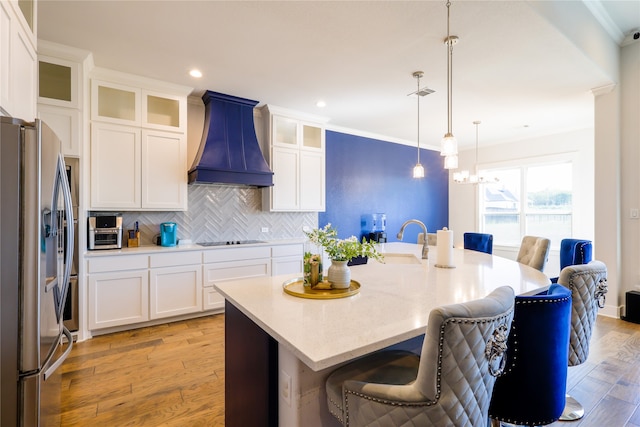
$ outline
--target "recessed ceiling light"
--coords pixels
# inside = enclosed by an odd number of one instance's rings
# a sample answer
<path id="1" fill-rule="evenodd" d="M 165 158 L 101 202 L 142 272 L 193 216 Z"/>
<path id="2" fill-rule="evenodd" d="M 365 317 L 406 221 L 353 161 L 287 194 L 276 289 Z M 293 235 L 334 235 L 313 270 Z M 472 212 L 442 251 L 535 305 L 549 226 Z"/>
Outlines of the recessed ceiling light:
<path id="1" fill-rule="evenodd" d="M 317 101 L 316 106 L 320 108 L 322 108 L 326 107 L 326 102 L 322 100 L 318 100 L 320 101 Z"/>
<path id="2" fill-rule="evenodd" d="M 191 76 L 195 78 L 200 78 L 202 77 L 202 73 L 200 70 L 196 69 L 193 69 L 189 71 L 190 76 Z"/>

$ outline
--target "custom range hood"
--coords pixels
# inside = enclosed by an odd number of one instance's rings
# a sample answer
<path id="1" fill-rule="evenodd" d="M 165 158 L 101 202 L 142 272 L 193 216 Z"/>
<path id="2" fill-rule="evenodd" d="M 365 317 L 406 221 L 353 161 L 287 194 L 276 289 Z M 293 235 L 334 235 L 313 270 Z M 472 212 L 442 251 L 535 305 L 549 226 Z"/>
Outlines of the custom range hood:
<path id="1" fill-rule="evenodd" d="M 202 97 L 205 107 L 205 119 L 202 139 L 192 167 L 188 172 L 188 183 L 232 184 L 262 187 L 273 186 L 273 174 L 263 156 L 255 132 L 253 110 L 258 102 L 206 90 Z"/>

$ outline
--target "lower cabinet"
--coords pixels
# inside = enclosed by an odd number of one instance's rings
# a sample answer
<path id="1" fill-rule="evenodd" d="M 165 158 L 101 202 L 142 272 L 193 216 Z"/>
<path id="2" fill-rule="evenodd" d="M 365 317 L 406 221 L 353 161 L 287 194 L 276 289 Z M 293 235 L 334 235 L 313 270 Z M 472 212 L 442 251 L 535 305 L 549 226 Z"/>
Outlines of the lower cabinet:
<path id="1" fill-rule="evenodd" d="M 298 273 L 302 276 L 303 268 L 303 244 L 288 244 L 286 245 L 273 246 L 272 251 L 272 261 L 271 271 L 273 276 Z"/>
<path id="2" fill-rule="evenodd" d="M 214 310 L 222 311 L 225 306 L 225 298 L 215 290 L 214 285 L 224 281 L 276 275 L 302 273 L 302 257 L 303 245 L 295 243 L 269 246 L 258 246 L 201 251 L 170 251 L 148 254 L 121 254 L 110 256 L 92 256 L 87 259 L 88 307 L 88 329 L 93 330 L 137 324 L 154 320 Z"/>
<path id="3" fill-rule="evenodd" d="M 204 299 L 203 310 L 210 310 L 224 308 L 224 297 L 217 293 L 214 287 L 215 284 L 224 281 L 257 277 L 271 276 L 271 248 L 267 246 L 260 247 L 240 248 L 236 248 L 213 251 L 206 251 L 203 255 L 203 295 Z"/>
<path id="4" fill-rule="evenodd" d="M 171 253 L 154 255 L 150 256 L 149 284 L 150 290 L 149 298 L 150 314 L 150 320 L 198 312 L 202 311 L 202 257 L 201 252 L 187 252 L 185 253 Z M 155 269 L 154 266 L 164 266 Z"/>
<path id="5" fill-rule="evenodd" d="M 149 320 L 149 287 L 148 256 L 133 256 L 129 257 L 108 257 L 89 260 L 88 292 L 89 304 L 88 310 L 89 318 L 89 330 L 139 323 Z"/>

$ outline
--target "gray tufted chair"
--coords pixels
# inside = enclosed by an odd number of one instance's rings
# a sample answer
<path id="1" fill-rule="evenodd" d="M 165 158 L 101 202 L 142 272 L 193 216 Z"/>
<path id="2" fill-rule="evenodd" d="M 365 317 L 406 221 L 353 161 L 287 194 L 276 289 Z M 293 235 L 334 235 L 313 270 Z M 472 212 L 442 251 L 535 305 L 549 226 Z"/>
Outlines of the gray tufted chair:
<path id="1" fill-rule="evenodd" d="M 524 264 L 543 272 L 548 257 L 550 245 L 550 240 L 546 238 L 533 236 L 524 236 L 522 240 L 517 258 L 517 262 Z"/>
<path id="2" fill-rule="evenodd" d="M 568 366 L 578 366 L 587 360 L 589 353 L 589 344 L 599 308 L 603 308 L 605 303 L 605 295 L 607 291 L 607 271 L 606 266 L 602 261 L 593 260 L 587 264 L 573 265 L 563 268 L 558 279 L 558 283 L 570 289 L 572 296 L 571 328 Z M 567 395 L 565 409 L 559 420 L 566 421 L 580 419 L 584 414 L 584 407 L 572 397 Z"/>
<path id="3" fill-rule="evenodd" d="M 514 291 L 506 286 L 497 289 L 485 298 L 464 303 L 442 306 L 431 311 L 420 357 L 408 351 L 385 351 L 377 352 L 339 368 L 328 377 L 326 384 L 328 406 L 331 413 L 346 426 L 486 426 L 488 422 L 488 409 L 495 380 L 504 368 L 504 352 L 513 315 Z"/>

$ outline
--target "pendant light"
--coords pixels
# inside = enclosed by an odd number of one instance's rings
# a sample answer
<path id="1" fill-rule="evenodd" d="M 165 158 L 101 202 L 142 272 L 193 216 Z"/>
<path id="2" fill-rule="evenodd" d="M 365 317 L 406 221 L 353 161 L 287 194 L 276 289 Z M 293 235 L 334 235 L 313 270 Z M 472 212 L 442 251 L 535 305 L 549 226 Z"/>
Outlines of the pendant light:
<path id="1" fill-rule="evenodd" d="M 468 170 L 463 170 L 459 172 L 455 172 L 453 175 L 454 182 L 461 184 L 474 184 L 495 183 L 499 181 L 499 179 L 494 177 L 493 178 L 489 178 L 483 175 L 480 175 L 478 171 L 478 152 L 479 148 L 478 137 L 478 127 L 481 121 L 474 121 L 473 123 L 476 128 L 475 162 L 474 165 L 474 173 L 470 174 Z"/>
<path id="2" fill-rule="evenodd" d="M 458 147 L 457 140 L 452 132 L 452 61 L 453 47 L 458 41 L 458 37 L 450 35 L 450 10 L 451 2 L 447 1 L 446 5 L 447 9 L 447 36 L 444 41 L 447 47 L 447 115 L 448 119 L 447 128 L 447 132 L 444 136 L 441 142 L 441 156 L 445 156 L 445 160 L 444 165 L 445 169 L 456 169 L 458 165 L 457 153 L 458 155 Z"/>
<path id="3" fill-rule="evenodd" d="M 424 74 L 422 71 L 417 71 L 413 73 L 413 77 L 417 79 L 417 89 L 416 93 L 417 101 L 417 163 L 413 169 L 413 178 L 424 178 L 425 174 L 424 168 L 420 162 L 420 96 L 420 80 Z"/>

